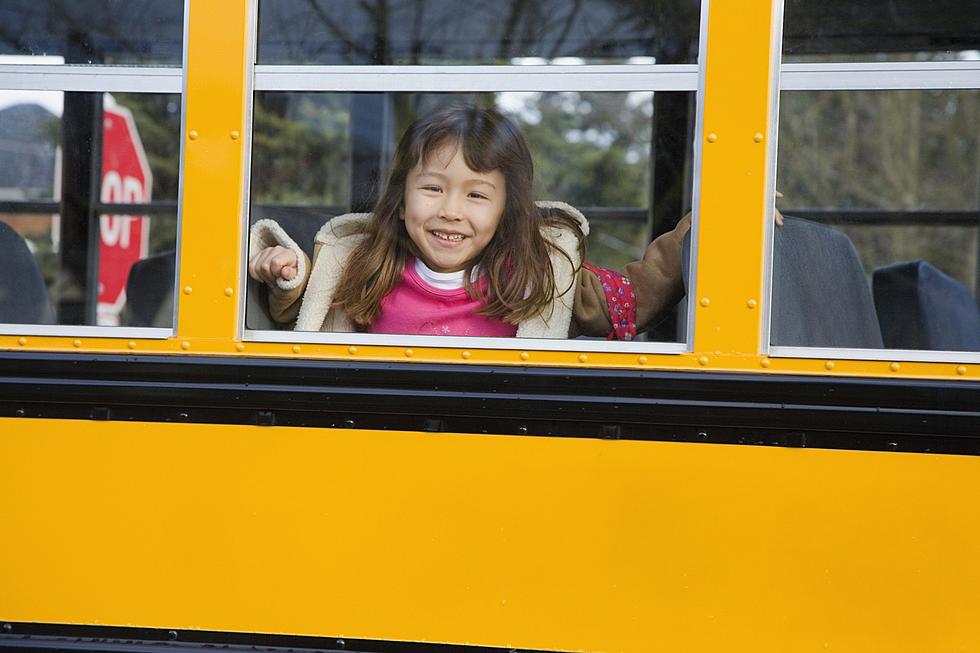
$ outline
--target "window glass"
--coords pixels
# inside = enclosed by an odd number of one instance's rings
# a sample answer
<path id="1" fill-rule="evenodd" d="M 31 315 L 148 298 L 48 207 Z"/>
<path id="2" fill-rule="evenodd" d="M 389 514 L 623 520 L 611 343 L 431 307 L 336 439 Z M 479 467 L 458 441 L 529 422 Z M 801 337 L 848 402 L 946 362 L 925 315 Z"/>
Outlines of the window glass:
<path id="1" fill-rule="evenodd" d="M 615 271 L 640 258 L 652 237 L 672 228 L 690 205 L 690 160 L 693 149 L 694 94 L 689 92 L 547 92 L 461 93 L 457 94 L 257 92 L 252 162 L 251 223 L 263 218 L 275 219 L 308 255 L 312 255 L 314 234 L 326 221 L 344 213 L 372 211 L 398 139 L 413 121 L 453 102 L 498 110 L 514 122 L 527 141 L 534 165 L 533 198 L 563 201 L 583 211 L 590 224 L 586 261 Z M 262 312 L 264 299 L 250 304 L 249 328 L 274 328 Z M 657 339 L 675 340 L 673 329 Z M 653 170 L 663 171 L 654 184 Z M 656 120 L 662 107 L 664 118 Z"/>
<path id="2" fill-rule="evenodd" d="M 830 61 L 912 61 L 980 59 L 980 3 L 955 0 L 876 0 L 861 2 L 850 0 L 830 0 L 823 2 L 804 0 L 786 0 L 784 7 L 783 62 Z"/>
<path id="3" fill-rule="evenodd" d="M 334 65 L 369 64 L 418 64 L 601 63 L 696 63 L 700 5 L 696 0 L 660 0 L 640 2 L 629 0 L 598 0 L 587 2 L 505 0 L 461 3 L 455 0 L 406 0 L 398 3 L 387 0 L 312 0 L 303 3 L 292 0 L 262 0 L 259 9 L 258 63 L 265 64 L 311 64 Z"/>
<path id="4" fill-rule="evenodd" d="M 0 217 L 6 250 L 19 252 L 18 257 L 7 257 L 3 294 L 11 298 L 9 283 L 21 278 L 20 288 L 34 288 L 32 306 L 47 307 L 38 311 L 21 303 L 0 302 L 0 323 L 172 326 L 172 310 L 163 317 L 139 321 L 127 299 L 127 284 L 134 280 L 134 265 L 144 271 L 154 263 L 144 260 L 159 255 L 172 260 L 176 246 L 179 157 L 180 96 L 176 95 L 0 91 Z M 153 274 L 139 276 L 153 288 L 137 285 L 136 304 L 154 292 L 172 303 L 174 276 L 172 263 L 155 267 Z M 139 215 L 117 205 L 140 204 Z"/>
<path id="5" fill-rule="evenodd" d="M 781 345 L 980 351 L 980 319 L 977 312 L 978 265 L 977 246 L 980 233 L 980 91 L 785 91 L 781 94 L 777 187 L 784 193 L 783 212 L 788 216 L 786 228 L 776 230 L 773 281 L 772 344 Z"/>
<path id="6" fill-rule="evenodd" d="M 184 6 L 182 0 L 19 0 L 5 0 L 0 5 L 0 55 L 26 55 L 51 62 L 74 64 L 96 64 L 181 66 Z"/>

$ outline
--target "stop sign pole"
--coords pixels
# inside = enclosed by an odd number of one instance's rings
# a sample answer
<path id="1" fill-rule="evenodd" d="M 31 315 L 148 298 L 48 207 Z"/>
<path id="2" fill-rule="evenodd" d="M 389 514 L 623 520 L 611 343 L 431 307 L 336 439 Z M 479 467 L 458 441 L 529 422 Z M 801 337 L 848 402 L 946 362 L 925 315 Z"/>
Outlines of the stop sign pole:
<path id="1" fill-rule="evenodd" d="M 103 113 L 101 203 L 122 203 L 142 204 L 151 201 L 152 175 L 141 140 L 131 113 L 127 108 L 117 105 L 107 95 Z M 119 325 L 120 313 L 126 299 L 126 284 L 129 272 L 134 263 L 148 255 L 149 217 L 111 214 L 99 216 L 99 255 L 97 325 Z"/>

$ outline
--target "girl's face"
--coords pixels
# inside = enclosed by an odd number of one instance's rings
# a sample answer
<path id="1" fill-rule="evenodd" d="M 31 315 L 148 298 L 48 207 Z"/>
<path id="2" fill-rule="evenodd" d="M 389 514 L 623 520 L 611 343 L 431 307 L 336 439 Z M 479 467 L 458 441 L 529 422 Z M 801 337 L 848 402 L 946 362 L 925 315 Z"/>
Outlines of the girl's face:
<path id="1" fill-rule="evenodd" d="M 493 238 L 504 210 L 506 198 L 505 177 L 499 170 L 482 173 L 473 171 L 466 165 L 461 145 L 449 144 L 435 150 L 427 156 L 409 173 L 406 182 L 402 217 L 409 235 L 421 254 L 424 263 L 431 269 L 438 272 L 454 272 L 462 270 L 480 255 Z"/>

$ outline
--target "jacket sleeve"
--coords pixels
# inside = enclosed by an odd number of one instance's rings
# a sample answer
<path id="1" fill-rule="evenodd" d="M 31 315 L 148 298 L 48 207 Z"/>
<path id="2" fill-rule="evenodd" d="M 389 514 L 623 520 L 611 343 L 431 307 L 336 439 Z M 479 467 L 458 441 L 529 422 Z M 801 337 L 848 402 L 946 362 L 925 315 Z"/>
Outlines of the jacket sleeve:
<path id="1" fill-rule="evenodd" d="M 642 260 L 625 265 L 625 276 L 629 279 L 636 297 L 637 331 L 641 332 L 654 325 L 666 310 L 671 309 L 685 294 L 682 270 L 683 240 L 690 227 L 690 214 L 687 214 L 673 230 L 655 239 L 647 248 Z M 605 337 L 613 330 L 609 307 L 599 278 L 590 270 L 583 268 L 577 272 L 573 318 L 573 335 Z"/>
<path id="2" fill-rule="evenodd" d="M 298 266 L 298 275 L 290 280 L 278 279 L 275 286 L 268 286 L 268 305 L 270 319 L 281 324 L 289 324 L 297 318 L 302 301 L 302 297 L 308 282 L 311 262 L 304 252 L 286 232 L 274 220 L 260 220 L 253 225 L 250 231 L 249 253 L 250 257 L 263 249 L 278 245 L 289 249 L 297 256 Z M 318 243 L 314 252 L 314 260 L 319 252 L 320 244 Z"/>

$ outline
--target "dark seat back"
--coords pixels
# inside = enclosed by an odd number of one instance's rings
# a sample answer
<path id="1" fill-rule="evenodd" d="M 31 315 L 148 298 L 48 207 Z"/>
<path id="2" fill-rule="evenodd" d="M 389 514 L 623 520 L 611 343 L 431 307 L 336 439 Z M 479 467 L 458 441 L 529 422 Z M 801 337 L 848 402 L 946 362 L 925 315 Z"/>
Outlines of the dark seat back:
<path id="1" fill-rule="evenodd" d="M 15 324 L 54 324 L 54 314 L 42 275 L 35 259 L 23 238 L 6 223 L 0 222 L 0 264 L 0 322 Z"/>
<path id="2" fill-rule="evenodd" d="M 958 351 L 980 351 L 980 311 L 973 296 L 966 286 L 922 260 L 895 264 L 875 270 L 873 277 L 874 299 L 880 322 L 885 345 L 890 348 Z"/>
<path id="3" fill-rule="evenodd" d="M 775 230 L 773 259 L 771 345 L 846 348 L 881 348 L 883 343 L 871 293 L 860 259 L 850 239 L 842 232 L 829 226 L 797 218 L 785 217 L 784 226 Z"/>
<path id="4" fill-rule="evenodd" d="M 140 327 L 156 327 L 169 328 L 173 326 L 175 279 L 175 251 L 168 251 L 136 262 L 130 269 L 126 289 L 126 322 L 129 326 Z"/>

